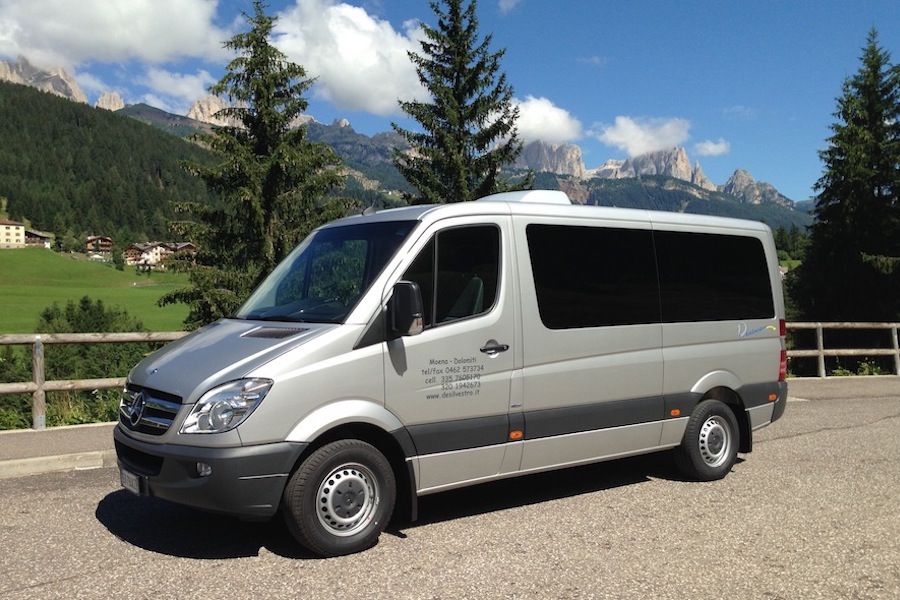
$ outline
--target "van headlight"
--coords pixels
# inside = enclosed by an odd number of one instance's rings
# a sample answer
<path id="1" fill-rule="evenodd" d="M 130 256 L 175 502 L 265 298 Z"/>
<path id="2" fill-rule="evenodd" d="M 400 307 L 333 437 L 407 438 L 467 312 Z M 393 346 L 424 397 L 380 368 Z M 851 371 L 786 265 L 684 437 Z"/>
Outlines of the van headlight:
<path id="1" fill-rule="evenodd" d="M 238 426 L 256 407 L 266 394 L 273 384 L 273 380 L 253 378 L 233 381 L 214 388 L 205 393 L 196 404 L 182 426 L 179 433 L 216 433 L 228 431 Z"/>

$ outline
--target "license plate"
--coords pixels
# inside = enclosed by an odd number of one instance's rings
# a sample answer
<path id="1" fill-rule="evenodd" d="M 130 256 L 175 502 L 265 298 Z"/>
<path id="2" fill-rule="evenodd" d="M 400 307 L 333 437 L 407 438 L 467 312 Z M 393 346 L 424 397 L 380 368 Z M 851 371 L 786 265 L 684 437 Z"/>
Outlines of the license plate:
<path id="1" fill-rule="evenodd" d="M 122 468 L 120 468 L 120 481 L 122 486 L 127 490 L 137 495 L 142 495 L 142 477 L 141 477 Z"/>

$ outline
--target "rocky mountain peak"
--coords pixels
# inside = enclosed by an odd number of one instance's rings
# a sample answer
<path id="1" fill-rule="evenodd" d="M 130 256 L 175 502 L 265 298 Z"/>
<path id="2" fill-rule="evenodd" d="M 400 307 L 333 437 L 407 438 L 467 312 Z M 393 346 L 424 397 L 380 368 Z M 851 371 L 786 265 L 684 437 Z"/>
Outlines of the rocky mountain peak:
<path id="1" fill-rule="evenodd" d="M 34 66 L 24 57 L 19 57 L 17 61 L 13 62 L 0 61 L 0 80 L 32 87 L 71 100 L 82 103 L 88 103 L 87 97 L 74 79 L 64 69 L 59 68 L 48 71 Z"/>
<path id="2" fill-rule="evenodd" d="M 602 179 L 618 179 L 625 161 L 624 160 L 608 159 L 603 165 L 592 171 L 593 176 Z"/>
<path id="3" fill-rule="evenodd" d="M 725 184 L 719 187 L 719 191 L 735 196 L 742 202 L 755 205 L 766 203 L 773 203 L 788 207 L 793 206 L 793 202 L 775 189 L 771 184 L 756 181 L 751 174 L 744 170 L 738 168 Z"/>
<path id="4" fill-rule="evenodd" d="M 698 162 L 696 162 L 691 177 L 691 183 L 709 191 L 717 191 L 718 187 L 706 176 Z"/>
<path id="5" fill-rule="evenodd" d="M 240 127 L 242 123 L 233 119 L 224 119 L 215 115 L 222 109 L 233 107 L 223 97 L 209 95 L 204 98 L 195 101 L 188 111 L 186 116 L 191 119 L 216 126 L 229 126 Z M 298 127 L 314 121 L 313 117 L 306 115 L 299 115 L 291 124 L 292 127 Z M 349 126 L 349 121 L 345 119 L 339 121 L 335 120 L 335 125 L 340 127 Z"/>
<path id="6" fill-rule="evenodd" d="M 550 172 L 558 174 L 575 176 L 580 178 L 585 176 L 585 170 L 582 158 L 582 153 L 579 146 L 570 144 L 549 144 L 539 141 L 535 141 L 526 145 L 516 161 L 515 167 L 530 169 L 536 172 Z"/>
<path id="7" fill-rule="evenodd" d="M 104 92 L 98 99 L 94 107 L 112 111 L 117 111 L 125 108 L 125 103 L 118 92 Z"/>
<path id="8" fill-rule="evenodd" d="M 717 191 L 717 187 L 705 174 L 698 162 L 692 167 L 684 147 L 673 147 L 668 149 L 649 153 L 624 160 L 609 160 L 593 172 L 595 177 L 607 179 L 619 179 L 634 178 L 644 176 L 664 176 L 686 181 L 710 191 Z"/>
<path id="9" fill-rule="evenodd" d="M 620 170 L 619 178 L 628 178 L 657 175 L 671 177 L 691 182 L 693 170 L 684 147 L 674 147 L 669 149 L 653 152 L 627 159 Z"/>
<path id="10" fill-rule="evenodd" d="M 233 124 L 229 120 L 214 116 L 220 111 L 230 106 L 226 100 L 218 96 L 213 95 L 209 95 L 204 98 L 195 101 L 186 115 L 188 118 L 218 126 L 228 126 Z"/>
<path id="11" fill-rule="evenodd" d="M 744 191 L 751 187 L 756 183 L 755 180 L 750 173 L 742 169 L 737 169 L 729 179 L 723 187 L 723 191 L 728 190 L 728 193 L 732 193 L 735 195 L 739 195 L 744 193 Z"/>

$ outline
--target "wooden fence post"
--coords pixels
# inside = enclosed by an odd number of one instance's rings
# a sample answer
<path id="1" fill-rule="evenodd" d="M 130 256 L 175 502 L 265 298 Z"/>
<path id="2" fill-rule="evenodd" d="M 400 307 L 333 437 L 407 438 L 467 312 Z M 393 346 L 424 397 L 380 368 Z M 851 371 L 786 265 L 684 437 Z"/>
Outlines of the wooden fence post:
<path id="1" fill-rule="evenodd" d="M 821 379 L 826 377 L 824 345 L 824 336 L 822 323 L 816 323 L 816 331 L 818 355 L 818 374 Z"/>
<path id="2" fill-rule="evenodd" d="M 35 336 L 33 347 L 32 367 L 33 373 L 33 380 L 37 387 L 33 393 L 32 408 L 32 427 L 36 430 L 43 430 L 46 426 L 46 397 L 44 387 L 45 382 L 44 359 L 44 347 L 39 334 Z"/>
<path id="3" fill-rule="evenodd" d="M 895 323 L 891 328 L 892 338 L 892 343 L 894 351 L 894 375 L 900 375 L 900 344 L 898 344 L 898 327 Z"/>

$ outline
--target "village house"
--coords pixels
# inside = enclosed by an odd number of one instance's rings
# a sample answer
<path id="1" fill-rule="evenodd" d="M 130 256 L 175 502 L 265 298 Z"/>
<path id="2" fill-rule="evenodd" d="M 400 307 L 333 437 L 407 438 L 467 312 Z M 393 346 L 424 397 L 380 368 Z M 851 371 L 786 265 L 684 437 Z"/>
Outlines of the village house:
<path id="1" fill-rule="evenodd" d="M 0 219 L 0 248 L 20 248 L 25 247 L 25 224 L 5 219 Z"/>
<path id="2" fill-rule="evenodd" d="M 164 260 L 168 257 L 176 253 L 183 252 L 196 252 L 196 246 L 189 242 L 146 242 L 132 244 L 125 248 L 124 255 L 126 265 L 153 270 L 160 269 Z"/>
<path id="3" fill-rule="evenodd" d="M 113 238 L 106 236 L 89 236 L 86 238 L 85 247 L 87 253 L 94 253 L 107 254 L 111 252 L 113 245 Z"/>
<path id="4" fill-rule="evenodd" d="M 44 248 L 51 249 L 54 238 L 53 234 L 37 230 L 26 228 L 25 224 L 2 218 L 0 218 L 0 248 L 18 248 L 43 246 Z"/>
<path id="5" fill-rule="evenodd" d="M 47 249 L 52 249 L 53 243 L 55 238 L 53 234 L 37 230 L 30 229 L 26 229 L 25 234 L 25 242 L 27 246 L 32 247 L 42 246 Z"/>

